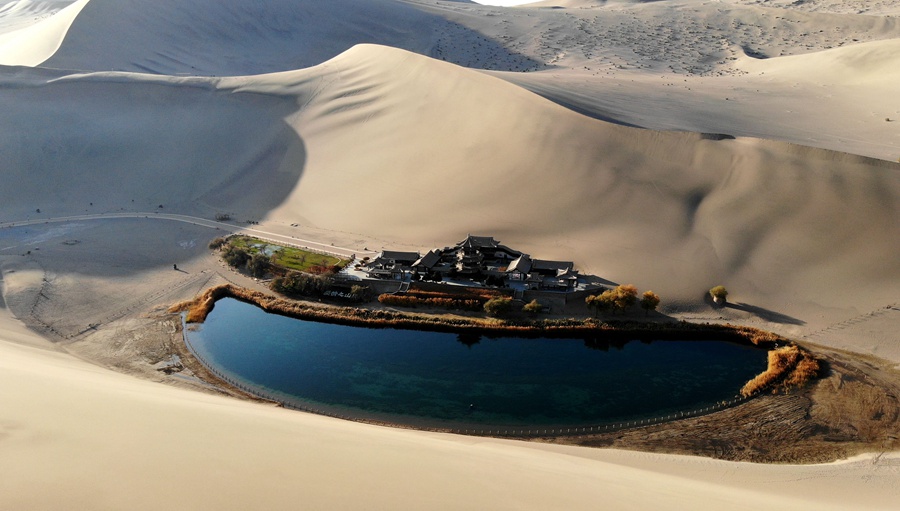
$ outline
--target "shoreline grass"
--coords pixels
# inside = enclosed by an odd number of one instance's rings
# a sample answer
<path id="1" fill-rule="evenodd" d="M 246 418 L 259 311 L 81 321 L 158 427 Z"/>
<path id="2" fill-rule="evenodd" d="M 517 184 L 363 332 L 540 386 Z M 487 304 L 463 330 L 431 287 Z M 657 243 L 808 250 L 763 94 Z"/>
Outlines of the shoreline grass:
<path id="1" fill-rule="evenodd" d="M 822 369 L 822 364 L 814 355 L 796 345 L 792 344 L 768 351 L 768 364 L 767 369 L 745 384 L 740 392 L 743 397 L 749 397 L 771 389 L 774 393 L 780 390 L 785 392 L 796 387 L 801 387 L 818 377 Z"/>

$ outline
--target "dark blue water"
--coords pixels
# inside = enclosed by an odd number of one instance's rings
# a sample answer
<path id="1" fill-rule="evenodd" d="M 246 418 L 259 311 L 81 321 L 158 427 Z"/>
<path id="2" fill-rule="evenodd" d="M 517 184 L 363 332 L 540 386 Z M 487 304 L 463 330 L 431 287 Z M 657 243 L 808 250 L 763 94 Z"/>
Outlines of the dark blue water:
<path id="1" fill-rule="evenodd" d="M 678 411 L 691 410 L 734 397 L 745 382 L 766 368 L 765 350 L 716 341 L 684 341 L 630 342 L 605 350 L 588 348 L 581 339 L 462 338 L 456 334 L 353 327 L 298 320 L 267 313 L 256 307 L 233 299 L 220 300 L 203 325 L 187 327 L 186 334 L 196 352 L 214 367 L 253 388 L 287 402 L 349 416 L 423 426 L 583 426 L 659 416 Z"/>

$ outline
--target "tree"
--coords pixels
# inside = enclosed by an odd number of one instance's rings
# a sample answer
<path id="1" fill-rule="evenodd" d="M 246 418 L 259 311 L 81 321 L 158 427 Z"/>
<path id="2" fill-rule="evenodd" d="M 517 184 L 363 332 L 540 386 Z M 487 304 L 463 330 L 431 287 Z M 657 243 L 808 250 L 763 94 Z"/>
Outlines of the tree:
<path id="1" fill-rule="evenodd" d="M 709 293 L 715 303 L 720 305 L 725 303 L 728 292 L 724 286 L 719 285 L 714 287 L 710 289 Z"/>
<path id="2" fill-rule="evenodd" d="M 619 285 L 613 290 L 614 294 L 613 305 L 614 303 L 615 308 L 623 312 L 634 304 L 637 300 L 637 289 L 634 285 L 629 284 L 625 285 Z"/>
<path id="3" fill-rule="evenodd" d="M 262 253 L 258 253 L 253 255 L 247 263 L 247 267 L 250 273 L 253 277 L 260 278 L 264 277 L 268 272 L 271 266 L 270 258 L 266 255 Z"/>
<path id="4" fill-rule="evenodd" d="M 217 250 L 221 248 L 227 242 L 226 238 L 222 237 L 217 237 L 209 242 L 208 248 L 212 250 Z"/>
<path id="5" fill-rule="evenodd" d="M 243 249 L 229 246 L 222 255 L 224 261 L 232 267 L 239 268 L 245 265 L 250 259 L 250 255 Z"/>
<path id="6" fill-rule="evenodd" d="M 595 311 L 595 316 L 601 313 L 608 311 L 613 307 L 615 294 L 614 290 L 605 290 L 604 292 L 598 295 L 590 295 L 585 300 L 588 306 Z"/>
<path id="7" fill-rule="evenodd" d="M 543 306 L 535 299 L 523 306 L 523 311 L 532 315 L 536 315 L 543 310 Z"/>
<path id="8" fill-rule="evenodd" d="M 312 275 L 296 271 L 289 271 L 282 277 L 277 277 L 271 282 L 270 287 L 273 291 L 290 296 L 320 296 L 332 283 L 331 278 L 323 275 Z"/>
<path id="9" fill-rule="evenodd" d="M 353 285 L 350 290 L 350 294 L 353 299 L 360 302 L 366 301 L 369 295 L 370 291 L 369 286 L 357 285 Z"/>
<path id="10" fill-rule="evenodd" d="M 645 315 L 649 315 L 649 312 L 656 309 L 660 302 L 660 299 L 658 295 L 652 291 L 648 291 L 644 292 L 640 301 L 640 305 L 645 311 Z"/>
<path id="11" fill-rule="evenodd" d="M 494 317 L 500 317 L 508 313 L 511 308 L 512 300 L 510 297 L 500 296 L 488 300 L 484 305 L 484 309 L 487 314 Z"/>

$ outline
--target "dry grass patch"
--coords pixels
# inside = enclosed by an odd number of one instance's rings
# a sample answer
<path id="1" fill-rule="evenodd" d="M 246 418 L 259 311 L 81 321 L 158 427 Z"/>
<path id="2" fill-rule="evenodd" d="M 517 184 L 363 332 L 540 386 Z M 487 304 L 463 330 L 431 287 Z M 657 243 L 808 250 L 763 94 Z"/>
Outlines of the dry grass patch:
<path id="1" fill-rule="evenodd" d="M 231 286 L 217 286 L 207 290 L 193 299 L 180 302 L 170 307 L 167 311 L 174 313 L 188 311 L 184 322 L 189 323 L 203 323 L 208 315 L 213 309 L 217 300 L 231 295 Z"/>
<path id="2" fill-rule="evenodd" d="M 818 377 L 821 370 L 821 365 L 818 359 L 808 352 L 795 345 L 791 345 L 775 349 L 768 352 L 768 366 L 766 370 L 745 384 L 740 393 L 745 397 L 754 395 L 769 389 L 786 391 L 792 388 L 801 386 Z"/>

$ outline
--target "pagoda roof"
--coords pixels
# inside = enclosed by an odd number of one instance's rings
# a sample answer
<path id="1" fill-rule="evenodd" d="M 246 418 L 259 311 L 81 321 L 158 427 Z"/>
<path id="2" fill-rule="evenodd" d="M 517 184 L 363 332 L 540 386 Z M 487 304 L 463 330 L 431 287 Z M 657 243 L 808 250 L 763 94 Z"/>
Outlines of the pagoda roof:
<path id="1" fill-rule="evenodd" d="M 477 249 L 484 248 L 494 248 L 499 246 L 499 242 L 492 237 L 486 236 L 479 236 L 467 235 L 466 239 L 456 244 L 458 248 L 473 248 Z"/>

